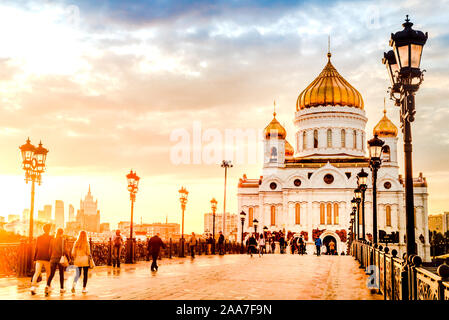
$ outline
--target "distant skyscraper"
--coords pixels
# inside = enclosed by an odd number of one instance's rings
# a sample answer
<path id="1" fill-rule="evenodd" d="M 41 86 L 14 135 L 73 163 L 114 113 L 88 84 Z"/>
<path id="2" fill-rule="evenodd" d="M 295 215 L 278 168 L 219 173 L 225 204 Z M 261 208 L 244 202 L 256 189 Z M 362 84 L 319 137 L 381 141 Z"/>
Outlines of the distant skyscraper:
<path id="1" fill-rule="evenodd" d="M 232 233 L 236 233 L 238 220 L 238 216 L 235 214 L 230 214 L 228 211 L 226 214 L 226 226 L 225 235 L 229 235 Z M 213 213 L 204 213 L 204 232 L 213 233 Z M 222 231 L 223 221 L 223 213 L 215 213 L 215 235 L 218 237 L 219 231 Z"/>
<path id="2" fill-rule="evenodd" d="M 52 206 L 50 205 L 44 205 L 44 218 L 46 222 L 51 222 L 52 218 Z"/>
<path id="3" fill-rule="evenodd" d="M 72 222 L 76 220 L 75 219 L 74 208 L 72 204 L 69 204 L 69 209 L 68 222 Z"/>
<path id="4" fill-rule="evenodd" d="M 43 222 L 47 221 L 46 220 L 45 214 L 44 210 L 38 210 L 38 221 Z"/>
<path id="5" fill-rule="evenodd" d="M 9 215 L 8 216 L 8 222 L 10 222 L 19 221 L 20 219 L 20 215 L 11 214 Z"/>
<path id="6" fill-rule="evenodd" d="M 55 220 L 56 228 L 64 228 L 64 202 L 60 200 L 56 200 L 55 203 Z"/>

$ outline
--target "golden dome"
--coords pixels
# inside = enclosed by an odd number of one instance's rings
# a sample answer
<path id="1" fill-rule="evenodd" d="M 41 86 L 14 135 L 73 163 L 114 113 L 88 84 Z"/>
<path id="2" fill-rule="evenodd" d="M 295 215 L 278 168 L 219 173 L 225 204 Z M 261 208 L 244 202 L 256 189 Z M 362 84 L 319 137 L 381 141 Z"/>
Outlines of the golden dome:
<path id="1" fill-rule="evenodd" d="M 295 151 L 294 150 L 294 149 L 290 143 L 286 140 L 285 141 L 285 156 L 287 157 L 291 157 L 293 156 Z"/>
<path id="2" fill-rule="evenodd" d="M 320 106 L 348 106 L 363 109 L 364 107 L 364 103 L 361 94 L 342 77 L 334 67 L 330 61 L 331 53 L 328 53 L 328 63 L 318 77 L 303 91 L 302 91 L 297 100 L 296 109 L 298 111 L 305 108 Z"/>
<path id="3" fill-rule="evenodd" d="M 383 117 L 374 128 L 373 130 L 373 134 L 378 136 L 379 137 L 397 137 L 398 132 L 398 128 L 392 123 L 390 119 L 387 118 L 386 113 L 386 109 L 384 109 L 384 115 Z"/>
<path id="4" fill-rule="evenodd" d="M 270 139 L 270 137 L 278 138 L 281 139 L 285 139 L 286 135 L 286 131 L 284 127 L 279 123 L 275 117 L 276 116 L 276 112 L 274 112 L 273 115 L 273 119 L 264 130 L 264 134 L 266 139 Z"/>

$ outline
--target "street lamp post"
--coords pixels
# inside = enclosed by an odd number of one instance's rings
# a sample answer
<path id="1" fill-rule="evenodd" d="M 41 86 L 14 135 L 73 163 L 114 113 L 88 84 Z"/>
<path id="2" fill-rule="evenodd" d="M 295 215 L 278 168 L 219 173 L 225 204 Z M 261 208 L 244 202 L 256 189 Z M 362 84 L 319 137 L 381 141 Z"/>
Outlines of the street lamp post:
<path id="1" fill-rule="evenodd" d="M 42 179 L 42 173 L 45 172 L 46 166 L 46 157 L 49 151 L 49 150 L 43 147 L 41 141 L 37 147 L 33 146 L 28 138 L 25 144 L 19 147 L 22 155 L 22 167 L 25 172 L 25 183 L 31 182 L 31 199 L 29 219 L 29 243 L 25 244 L 25 252 L 24 259 L 21 264 L 23 268 L 19 268 L 18 276 L 24 276 L 28 275 L 32 268 L 33 242 L 34 214 L 35 182 L 41 185 Z"/>
<path id="2" fill-rule="evenodd" d="M 211 202 L 211 205 L 213 217 L 213 238 L 212 253 L 215 254 L 215 223 L 216 213 L 217 205 L 217 201 L 214 197 L 210 202 Z"/>
<path id="3" fill-rule="evenodd" d="M 41 186 L 42 178 L 42 173 L 45 172 L 45 167 L 46 157 L 49 151 L 49 150 L 43 147 L 41 141 L 37 147 L 33 146 L 28 138 L 25 144 L 19 147 L 22 155 L 22 162 L 23 168 L 25 172 L 25 179 L 26 183 L 31 182 L 31 197 L 30 214 L 29 221 L 30 219 L 29 232 L 29 240 L 31 244 L 33 238 L 34 216 L 34 209 L 35 187 L 36 182 Z"/>
<path id="4" fill-rule="evenodd" d="M 393 48 L 389 52 L 385 53 L 382 62 L 386 65 L 391 83 L 390 91 L 391 99 L 395 101 L 395 105 L 401 107 L 400 112 L 401 127 L 403 132 L 404 146 L 405 178 L 406 220 L 407 255 L 416 254 L 417 252 L 415 237 L 414 206 L 413 180 L 412 163 L 412 147 L 411 124 L 414 120 L 415 116 L 415 95 L 424 79 L 423 72 L 426 70 L 421 70 L 420 66 L 423 48 L 428 38 L 428 33 L 412 29 L 413 24 L 406 15 L 406 20 L 403 24 L 404 29 L 391 35 L 389 45 Z"/>
<path id="5" fill-rule="evenodd" d="M 360 235 L 360 231 L 361 219 L 360 214 L 361 216 L 360 206 L 362 193 L 360 189 L 358 188 L 357 187 L 354 191 L 354 194 L 357 206 L 357 228 L 356 226 L 357 232 L 357 239 L 359 240 L 363 238 Z"/>
<path id="6" fill-rule="evenodd" d="M 257 236 L 257 231 L 258 223 L 259 223 L 257 219 L 254 219 L 253 222 L 253 224 L 255 232 L 255 236 Z"/>
<path id="7" fill-rule="evenodd" d="M 128 241 L 128 250 L 127 259 L 126 263 L 134 263 L 134 259 L 133 236 L 133 217 L 134 205 L 136 198 L 136 194 L 138 190 L 138 185 L 140 180 L 140 176 L 139 178 L 136 173 L 131 170 L 129 174 L 128 173 L 126 177 L 128 182 L 128 191 L 130 192 L 131 208 L 130 234 Z"/>
<path id="8" fill-rule="evenodd" d="M 365 239 L 365 195 L 367 187 L 367 183 L 368 173 L 366 173 L 363 168 L 357 175 L 358 181 L 358 186 L 361 191 L 362 195 L 361 200 L 362 220 L 362 238 Z"/>
<path id="9" fill-rule="evenodd" d="M 221 166 L 221 167 L 225 169 L 224 189 L 224 194 L 223 213 L 223 221 L 222 226 L 223 224 L 223 228 L 222 232 L 224 236 L 226 236 L 225 232 L 226 220 L 226 190 L 227 176 L 227 172 L 228 168 L 232 168 L 233 166 L 231 162 L 232 161 L 224 160 L 223 159 Z"/>
<path id="10" fill-rule="evenodd" d="M 243 242 L 244 238 L 243 240 L 244 230 L 244 225 L 246 214 L 244 211 L 241 211 L 240 216 L 242 226 L 241 237 L 241 253 L 243 253 Z"/>
<path id="11" fill-rule="evenodd" d="M 380 167 L 382 162 L 381 157 L 383 146 L 385 142 L 383 140 L 379 139 L 377 135 L 375 135 L 374 138 L 368 141 L 370 158 L 370 167 L 372 172 L 373 194 L 373 244 L 378 244 L 377 223 L 377 173 Z"/>
<path id="12" fill-rule="evenodd" d="M 180 257 L 184 257 L 184 215 L 187 202 L 188 194 L 188 192 L 185 187 L 181 187 L 180 191 L 179 189 L 180 200 L 182 212 L 182 226 L 181 245 L 181 252 Z"/>
<path id="13" fill-rule="evenodd" d="M 357 206 L 357 201 L 355 197 L 351 200 L 351 202 L 352 210 L 351 215 L 353 218 L 354 219 L 353 223 L 353 240 L 356 240 L 357 238 L 357 234 L 356 230 L 359 228 L 356 229 L 356 222 L 357 214 L 356 216 Z"/>

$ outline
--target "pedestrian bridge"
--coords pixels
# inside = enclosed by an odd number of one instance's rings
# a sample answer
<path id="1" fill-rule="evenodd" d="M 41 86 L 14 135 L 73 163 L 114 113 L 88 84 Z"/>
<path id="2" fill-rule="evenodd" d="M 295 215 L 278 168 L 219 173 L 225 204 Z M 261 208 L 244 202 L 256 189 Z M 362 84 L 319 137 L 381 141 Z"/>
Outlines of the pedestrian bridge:
<path id="1" fill-rule="evenodd" d="M 133 265 L 124 264 L 120 270 L 107 266 L 96 267 L 91 273 L 88 284 L 88 294 L 82 294 L 80 286 L 73 296 L 69 289 L 65 294 L 60 294 L 57 274 L 52 283 L 53 291 L 48 298 L 44 296 L 44 280 L 40 285 L 35 296 L 30 295 L 30 278 L 0 278 L 0 299 L 29 299 L 33 300 L 50 299 L 167 299 L 195 300 L 200 299 L 219 299 L 246 300 L 250 299 L 271 300 L 289 300 L 293 299 L 312 300 L 380 300 L 383 296 L 372 292 L 368 285 L 368 278 L 353 256 L 327 256 L 279 254 L 268 254 L 260 256 L 236 255 L 204 255 L 195 257 L 163 259 L 159 262 L 159 272 L 150 272 L 150 262 L 139 262 Z M 70 289 L 72 275 L 66 274 L 66 287 Z"/>

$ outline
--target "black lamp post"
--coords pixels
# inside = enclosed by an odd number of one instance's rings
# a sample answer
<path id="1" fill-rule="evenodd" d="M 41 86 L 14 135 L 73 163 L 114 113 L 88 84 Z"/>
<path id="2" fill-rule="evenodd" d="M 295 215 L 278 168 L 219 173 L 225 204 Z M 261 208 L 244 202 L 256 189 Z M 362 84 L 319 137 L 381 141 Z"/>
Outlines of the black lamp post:
<path id="1" fill-rule="evenodd" d="M 411 29 L 414 23 L 411 23 L 407 15 L 403 30 L 391 35 L 389 44 L 394 49 L 385 53 L 382 61 L 386 66 L 391 81 L 390 94 L 396 105 L 401 107 L 400 117 L 404 143 L 405 179 L 406 219 L 407 255 L 416 254 L 417 252 L 415 238 L 414 203 L 412 161 L 412 147 L 411 124 L 414 120 L 415 112 L 415 95 L 424 79 L 423 74 L 424 70 L 420 70 L 420 65 L 423 48 L 428 38 L 428 33 Z"/>
<path id="2" fill-rule="evenodd" d="M 361 239 L 360 232 L 361 219 L 360 214 L 361 216 L 360 206 L 362 194 L 361 190 L 358 188 L 357 187 L 354 191 L 354 196 L 356 201 L 357 209 L 357 215 L 356 213 L 357 219 L 357 224 L 356 228 L 357 232 L 357 239 L 359 240 Z"/>
<path id="3" fill-rule="evenodd" d="M 223 227 L 222 232 L 225 237 L 226 235 L 226 193 L 227 173 L 228 168 L 232 168 L 233 166 L 231 162 L 232 161 L 224 160 L 223 160 L 221 164 L 221 167 L 225 169 L 224 186 L 224 193 L 223 212 L 223 224 L 222 222 Z"/>
<path id="4" fill-rule="evenodd" d="M 216 213 L 217 205 L 217 201 L 214 197 L 210 202 L 211 202 L 211 206 L 213 215 L 213 238 L 212 253 L 215 254 L 215 223 Z"/>
<path id="5" fill-rule="evenodd" d="M 131 208 L 130 234 L 128 241 L 128 253 L 126 259 L 126 263 L 134 263 L 133 237 L 133 219 L 134 203 L 136 199 L 136 194 L 138 190 L 138 185 L 140 180 L 140 176 L 139 178 L 136 173 L 131 170 L 129 174 L 128 173 L 126 177 L 128 182 L 128 191 L 130 192 Z"/>
<path id="6" fill-rule="evenodd" d="M 187 202 L 188 194 L 189 192 L 183 187 L 181 187 L 180 191 L 179 189 L 180 200 L 182 212 L 182 225 L 181 244 L 181 250 L 180 257 L 184 257 L 184 215 Z"/>
<path id="7" fill-rule="evenodd" d="M 23 268 L 19 268 L 18 276 L 28 276 L 32 270 L 33 244 L 34 212 L 35 184 L 36 182 L 41 186 L 42 178 L 42 173 L 44 173 L 46 168 L 46 157 L 49 151 L 49 150 L 43 147 L 41 141 L 37 147 L 33 146 L 28 138 L 25 144 L 19 147 L 22 155 L 22 167 L 25 172 L 25 183 L 31 182 L 31 200 L 29 218 L 29 242 L 24 244 L 26 254 L 24 255 Z"/>
<path id="8" fill-rule="evenodd" d="M 257 236 L 257 231 L 258 223 L 259 223 L 257 219 L 254 219 L 253 222 L 253 224 L 255 232 L 255 236 Z"/>
<path id="9" fill-rule="evenodd" d="M 246 214 L 244 211 L 241 211 L 240 216 L 242 226 L 241 237 L 241 253 L 243 253 L 243 243 L 244 225 Z"/>
<path id="10" fill-rule="evenodd" d="M 356 240 L 357 238 L 356 225 L 356 216 L 357 206 L 357 201 L 355 197 L 351 200 L 352 211 L 351 213 L 351 217 L 353 217 L 353 224 L 353 240 Z"/>
<path id="11" fill-rule="evenodd" d="M 358 186 L 361 192 L 361 200 L 362 220 L 362 237 L 365 241 L 365 194 L 367 187 L 367 183 L 368 173 L 366 173 L 363 168 L 357 175 L 358 181 Z"/>
<path id="12" fill-rule="evenodd" d="M 379 139 L 377 135 L 375 135 L 374 138 L 368 141 L 370 158 L 370 166 L 372 173 L 372 179 L 373 187 L 372 186 L 373 193 L 373 244 L 378 244 L 377 223 L 377 173 L 380 167 L 382 162 L 381 157 L 383 146 L 385 142 L 383 140 Z"/>

